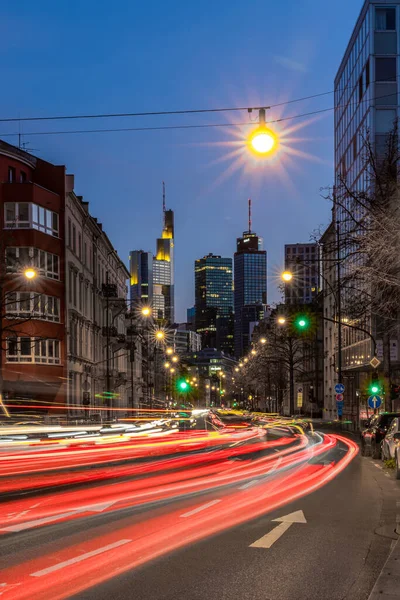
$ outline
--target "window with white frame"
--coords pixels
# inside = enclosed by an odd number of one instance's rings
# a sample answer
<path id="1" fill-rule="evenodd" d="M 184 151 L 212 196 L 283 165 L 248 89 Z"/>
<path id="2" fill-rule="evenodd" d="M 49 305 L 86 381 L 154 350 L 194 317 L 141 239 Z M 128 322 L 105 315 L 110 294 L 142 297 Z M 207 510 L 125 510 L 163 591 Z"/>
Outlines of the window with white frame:
<path id="1" fill-rule="evenodd" d="M 53 279 L 60 279 L 59 268 L 59 257 L 51 253 L 32 247 L 6 247 L 6 269 L 8 273 L 15 273 L 23 271 L 27 267 L 35 266 L 41 276 L 47 277 Z"/>
<path id="2" fill-rule="evenodd" d="M 49 321 L 60 322 L 60 299 L 56 297 L 33 292 L 10 292 L 6 294 L 5 305 L 5 310 L 7 318 L 32 318 Z"/>
<path id="3" fill-rule="evenodd" d="M 19 202 L 5 202 L 5 228 L 34 229 L 38 230 L 55 237 L 59 237 L 59 215 L 55 212 L 40 206 L 33 203 Z"/>
<path id="4" fill-rule="evenodd" d="M 24 337 L 11 337 L 7 338 L 6 357 L 6 362 L 32 363 L 53 364 L 61 364 L 60 353 L 60 341 L 52 339 L 41 339 L 30 337 Z"/>

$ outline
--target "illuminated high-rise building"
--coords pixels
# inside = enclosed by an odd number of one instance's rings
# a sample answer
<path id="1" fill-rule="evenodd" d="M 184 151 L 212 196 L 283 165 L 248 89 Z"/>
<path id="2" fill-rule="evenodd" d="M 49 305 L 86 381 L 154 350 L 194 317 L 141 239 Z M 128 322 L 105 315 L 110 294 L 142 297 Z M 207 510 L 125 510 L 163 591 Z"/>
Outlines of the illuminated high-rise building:
<path id="1" fill-rule="evenodd" d="M 234 256 L 234 309 L 235 313 L 234 320 L 234 340 L 235 356 L 239 358 L 245 354 L 249 348 L 251 339 L 250 332 L 250 324 L 246 307 L 250 305 L 265 305 L 267 297 L 267 256 L 266 251 L 262 249 L 262 239 L 251 230 L 251 203 L 249 199 L 249 227 L 237 241 L 237 250 Z"/>
<path id="2" fill-rule="evenodd" d="M 164 220 L 162 234 L 161 238 L 157 238 L 156 255 L 153 260 L 153 311 L 155 318 L 162 319 L 170 323 L 174 323 L 175 316 L 174 312 L 174 226 L 174 214 L 172 210 L 166 210 L 164 201 L 163 208 Z"/>
<path id="3" fill-rule="evenodd" d="M 201 334 L 203 346 L 216 348 L 229 354 L 233 354 L 233 291 L 232 268 L 232 259 L 210 254 L 195 261 L 195 326 L 197 333 Z"/>
<path id="4" fill-rule="evenodd" d="M 130 294 L 131 302 L 148 303 L 152 308 L 153 317 L 174 324 L 174 214 L 172 210 L 166 210 L 165 201 L 165 188 L 163 184 L 163 228 L 161 236 L 156 242 L 156 253 L 154 257 L 151 252 L 135 251 L 130 252 Z"/>
<path id="5" fill-rule="evenodd" d="M 130 284 L 130 300 L 132 304 L 139 302 L 145 304 L 153 305 L 153 257 L 151 252 L 146 252 L 142 250 L 130 251 L 129 258 Z"/>

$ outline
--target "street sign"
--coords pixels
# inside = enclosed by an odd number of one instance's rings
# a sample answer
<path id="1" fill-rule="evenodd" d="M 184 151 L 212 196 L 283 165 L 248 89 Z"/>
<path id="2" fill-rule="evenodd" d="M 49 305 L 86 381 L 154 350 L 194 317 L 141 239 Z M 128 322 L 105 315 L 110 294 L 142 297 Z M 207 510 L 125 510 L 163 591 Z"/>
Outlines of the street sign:
<path id="1" fill-rule="evenodd" d="M 336 396 L 336 402 L 343 402 L 344 398 L 343 394 L 341 393 L 337 393 Z"/>
<path id="2" fill-rule="evenodd" d="M 370 396 L 368 399 L 368 404 L 370 408 L 375 409 L 379 408 L 380 407 L 382 403 L 382 399 L 380 396 L 374 395 L 375 396 Z"/>
<path id="3" fill-rule="evenodd" d="M 342 416 L 343 414 L 343 403 L 338 403 L 337 406 L 337 410 L 338 416 Z"/>
<path id="4" fill-rule="evenodd" d="M 345 390 L 345 385 L 342 383 L 337 383 L 334 388 L 337 395 L 338 394 L 343 394 Z"/>
<path id="5" fill-rule="evenodd" d="M 381 362 L 375 355 L 370 362 L 370 364 L 375 370 L 381 363 Z"/>

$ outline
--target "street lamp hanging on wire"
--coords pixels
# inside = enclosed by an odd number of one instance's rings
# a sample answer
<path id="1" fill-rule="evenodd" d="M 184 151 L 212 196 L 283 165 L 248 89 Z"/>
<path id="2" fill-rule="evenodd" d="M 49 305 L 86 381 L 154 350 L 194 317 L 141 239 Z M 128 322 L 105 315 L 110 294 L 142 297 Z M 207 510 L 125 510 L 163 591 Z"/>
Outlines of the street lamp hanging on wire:
<path id="1" fill-rule="evenodd" d="M 265 157 L 269 156 L 276 151 L 278 144 L 278 136 L 270 128 L 266 127 L 265 116 L 265 109 L 262 107 L 259 111 L 259 126 L 251 132 L 248 138 L 248 144 L 252 153 L 260 157 Z"/>

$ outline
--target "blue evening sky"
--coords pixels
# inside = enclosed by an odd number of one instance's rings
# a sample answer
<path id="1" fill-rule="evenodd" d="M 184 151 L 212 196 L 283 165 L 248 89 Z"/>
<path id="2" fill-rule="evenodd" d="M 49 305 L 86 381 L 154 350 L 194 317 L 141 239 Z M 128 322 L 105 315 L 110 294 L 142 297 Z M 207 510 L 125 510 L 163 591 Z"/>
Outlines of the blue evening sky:
<path id="1" fill-rule="evenodd" d="M 86 0 L 39 0 L 35 2 L 21 0 L 17 3 L 4 3 L 0 10 L 1 85 L 0 116 L 10 117 L 172 110 L 239 106 L 270 105 L 333 90 L 333 80 L 361 6 L 361 0 L 326 2 L 306 0 L 233 2 L 226 0 L 147 2 L 121 0 L 115 3 Z M 39 157 L 66 166 L 75 176 L 75 191 L 89 201 L 92 214 L 98 218 L 127 264 L 129 249 L 155 250 L 155 240 L 161 230 L 162 180 L 166 182 L 168 207 L 174 209 L 176 221 L 176 292 L 177 320 L 186 320 L 186 308 L 193 304 L 194 289 L 193 261 L 209 252 L 233 257 L 236 237 L 247 228 L 247 197 L 253 199 L 253 229 L 263 237 L 268 256 L 268 302 L 277 301 L 276 276 L 283 263 L 283 244 L 308 241 L 313 230 L 329 222 L 329 204 L 321 196 L 320 189 L 333 183 L 333 112 L 321 115 L 282 122 L 285 145 L 276 160 L 254 164 L 245 151 L 230 158 L 231 153 L 239 151 L 246 128 L 221 128 L 24 137 Z M 25 123 L 20 125 L 22 132 L 177 125 L 236 122 L 247 123 L 250 116 L 245 112 L 222 114 Z M 333 107 L 333 94 L 272 109 L 269 118 L 285 117 Z M 18 123 L 0 124 L 0 135 L 19 131 Z M 18 143 L 17 137 L 3 137 L 7 142 Z"/>

